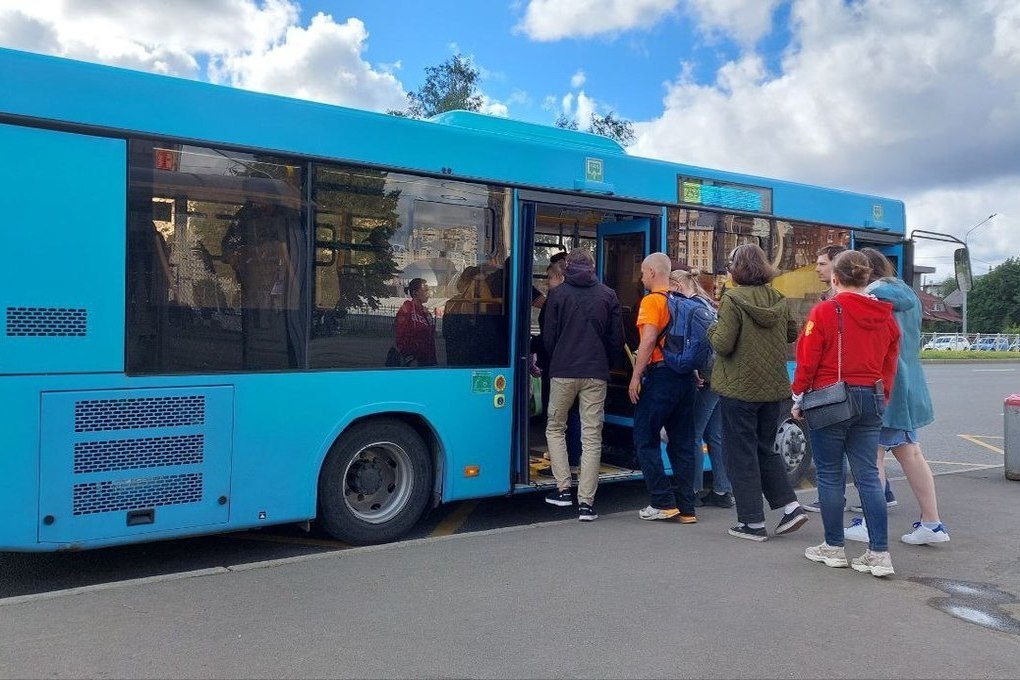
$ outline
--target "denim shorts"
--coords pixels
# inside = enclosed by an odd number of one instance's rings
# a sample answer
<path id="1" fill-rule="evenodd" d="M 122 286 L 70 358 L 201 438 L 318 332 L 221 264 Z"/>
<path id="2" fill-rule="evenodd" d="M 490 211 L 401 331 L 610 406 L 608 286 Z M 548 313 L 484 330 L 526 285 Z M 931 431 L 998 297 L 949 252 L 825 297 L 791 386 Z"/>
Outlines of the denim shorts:
<path id="1" fill-rule="evenodd" d="M 918 443 L 917 435 L 915 430 L 902 430 L 883 427 L 880 432 L 879 445 L 888 450 L 907 444 L 914 444 Z"/>

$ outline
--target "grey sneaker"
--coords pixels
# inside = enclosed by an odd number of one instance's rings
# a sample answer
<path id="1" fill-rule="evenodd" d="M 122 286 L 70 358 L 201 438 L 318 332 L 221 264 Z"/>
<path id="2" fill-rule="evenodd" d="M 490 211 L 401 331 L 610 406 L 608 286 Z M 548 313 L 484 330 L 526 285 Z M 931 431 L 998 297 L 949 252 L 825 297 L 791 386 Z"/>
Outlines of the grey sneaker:
<path id="1" fill-rule="evenodd" d="M 869 549 L 859 557 L 855 558 L 851 561 L 851 567 L 858 572 L 870 573 L 878 578 L 895 574 L 891 561 L 890 552 L 876 552 Z"/>
<path id="2" fill-rule="evenodd" d="M 805 551 L 805 557 L 812 561 L 822 563 L 829 567 L 838 568 L 844 568 L 848 566 L 848 562 L 846 557 L 844 548 L 841 546 L 831 546 L 823 542 L 822 544 L 815 546 L 808 547 Z"/>
<path id="3" fill-rule="evenodd" d="M 676 518 L 681 514 L 677 508 L 661 509 L 650 506 L 650 505 L 638 511 L 639 517 L 644 520 L 666 520 Z"/>

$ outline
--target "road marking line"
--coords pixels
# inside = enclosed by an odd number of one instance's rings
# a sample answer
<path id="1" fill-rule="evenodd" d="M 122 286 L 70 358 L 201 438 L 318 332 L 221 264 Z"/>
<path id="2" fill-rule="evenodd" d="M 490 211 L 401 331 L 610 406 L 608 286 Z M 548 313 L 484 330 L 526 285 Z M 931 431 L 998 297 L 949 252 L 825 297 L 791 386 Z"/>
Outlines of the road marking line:
<path id="1" fill-rule="evenodd" d="M 52 599 L 67 596 L 83 594 L 129 586 L 144 585 L 204 576 L 224 574 L 231 573 L 227 567 L 214 567 L 204 569 L 173 573 L 97 584 L 4 598 L 0 598 L 0 606 L 13 605 L 36 601 Z"/>
<path id="2" fill-rule="evenodd" d="M 461 540 L 563 525 L 576 524 L 576 519 L 567 519 L 517 525 L 461 534 L 413 539 L 387 544 L 354 547 L 340 550 L 327 551 L 261 561 L 139 578 L 5 598 L 0 598 L 0 606 L 14 605 L 124 587 L 180 580 L 196 577 L 228 574 L 334 558 L 349 559 L 367 553 L 394 550 L 446 540 Z"/>
<path id="3" fill-rule="evenodd" d="M 1003 449 L 979 440 L 976 436 L 959 434 L 957 436 L 972 443 L 993 451 L 1000 454 L 1004 453 Z"/>
<path id="4" fill-rule="evenodd" d="M 223 537 L 241 540 L 249 540 L 265 542 L 335 548 L 340 549 L 354 547 L 349 544 L 340 541 L 325 539 L 317 539 L 297 537 L 292 537 L 268 534 L 261 534 L 258 532 L 236 532 L 234 533 L 224 534 Z"/>
<path id="5" fill-rule="evenodd" d="M 930 464 L 950 465 L 957 466 L 968 466 L 976 469 L 980 469 L 994 467 L 1001 467 L 1001 464 L 981 464 L 965 462 L 944 461 L 932 460 L 926 461 Z"/>
<path id="6" fill-rule="evenodd" d="M 454 534 L 463 524 L 478 505 L 478 501 L 468 501 L 462 503 L 459 507 L 438 524 L 429 536 L 446 536 Z"/>

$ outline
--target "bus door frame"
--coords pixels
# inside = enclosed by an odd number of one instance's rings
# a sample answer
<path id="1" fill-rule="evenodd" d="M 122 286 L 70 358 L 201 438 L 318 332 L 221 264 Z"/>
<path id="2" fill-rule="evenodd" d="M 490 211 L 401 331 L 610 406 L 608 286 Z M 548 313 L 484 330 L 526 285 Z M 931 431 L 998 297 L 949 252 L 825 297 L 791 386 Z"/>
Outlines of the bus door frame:
<path id="1" fill-rule="evenodd" d="M 856 250 L 865 247 L 873 248 L 884 254 L 895 264 L 897 277 L 903 278 L 910 274 L 906 271 L 913 268 L 905 260 L 910 255 L 906 251 L 903 235 L 871 232 L 853 231 L 851 247 Z M 912 285 L 912 281 L 906 280 L 907 285 Z"/>
<path id="2" fill-rule="evenodd" d="M 533 190 L 517 189 L 514 194 L 514 206 L 516 237 L 514 241 L 517 251 L 513 253 L 514 273 L 512 318 L 514 390 L 512 397 L 513 425 L 510 491 L 518 485 L 530 485 L 529 416 L 530 353 L 531 297 L 533 256 L 539 204 L 572 208 L 589 208 L 631 215 L 634 219 L 612 224 L 629 224 L 632 230 L 639 229 L 645 232 L 645 255 L 659 248 L 665 226 L 665 210 L 661 203 L 632 202 L 587 195 L 560 194 Z M 602 259 L 602 230 L 600 228 L 596 256 L 597 268 Z M 632 426 L 632 418 L 618 418 L 621 424 Z M 622 226 L 619 234 L 629 233 Z"/>
<path id="3" fill-rule="evenodd" d="M 652 217 L 643 217 L 614 223 L 603 223 L 597 227 L 596 267 L 598 279 L 605 284 L 606 266 L 606 241 L 616 238 L 638 235 L 643 236 L 643 249 L 642 260 L 651 253 Z M 633 427 L 633 418 L 607 412 L 604 417 L 605 422 L 629 427 Z M 623 323 L 628 324 L 629 320 L 625 319 Z"/>

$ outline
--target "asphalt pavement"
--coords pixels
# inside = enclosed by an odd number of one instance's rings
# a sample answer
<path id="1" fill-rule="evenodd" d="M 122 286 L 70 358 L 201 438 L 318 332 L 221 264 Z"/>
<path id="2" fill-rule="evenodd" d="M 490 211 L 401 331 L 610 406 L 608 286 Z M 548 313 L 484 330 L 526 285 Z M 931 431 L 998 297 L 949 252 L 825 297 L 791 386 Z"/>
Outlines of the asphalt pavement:
<path id="1" fill-rule="evenodd" d="M 797 533 L 758 544 L 726 535 L 734 511 L 703 507 L 696 525 L 640 521 L 633 509 L 605 514 L 593 523 L 572 519 L 313 555 L 104 586 L 79 592 L 50 593 L 0 601 L 0 677 L 482 677 L 486 678 L 661 677 L 924 678 L 1017 677 L 1020 667 L 1020 535 L 1016 528 L 1020 483 L 1006 481 L 1000 467 L 937 477 L 940 505 L 953 541 L 937 546 L 907 546 L 896 540 L 917 516 L 916 506 L 904 480 L 894 484 L 902 505 L 890 511 L 891 548 L 897 575 L 885 579 L 808 562 L 802 550 L 823 539 L 818 515 Z M 848 543 L 852 556 L 864 545 Z"/>

